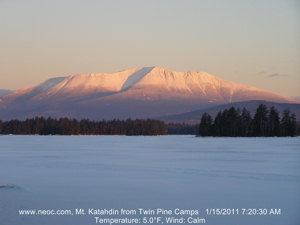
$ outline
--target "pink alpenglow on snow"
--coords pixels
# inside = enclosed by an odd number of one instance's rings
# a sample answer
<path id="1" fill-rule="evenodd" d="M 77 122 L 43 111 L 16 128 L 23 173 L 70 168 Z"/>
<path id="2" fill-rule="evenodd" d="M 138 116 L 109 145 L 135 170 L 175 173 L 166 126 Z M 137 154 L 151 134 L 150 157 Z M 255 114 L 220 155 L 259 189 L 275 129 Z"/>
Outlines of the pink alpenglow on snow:
<path id="1" fill-rule="evenodd" d="M 252 100 L 260 100 L 289 103 L 295 103 L 295 101 L 257 88 L 220 79 L 205 72 L 177 72 L 155 66 L 151 67 L 136 68 L 110 74 L 106 73 L 88 74 L 81 74 L 64 77 L 53 78 L 33 87 L 21 89 L 0 98 L 0 116 L 4 119 L 18 118 L 22 119 L 37 116 L 68 117 L 75 118 L 106 119 L 147 118 L 182 113 L 209 106 L 234 102 Z"/>

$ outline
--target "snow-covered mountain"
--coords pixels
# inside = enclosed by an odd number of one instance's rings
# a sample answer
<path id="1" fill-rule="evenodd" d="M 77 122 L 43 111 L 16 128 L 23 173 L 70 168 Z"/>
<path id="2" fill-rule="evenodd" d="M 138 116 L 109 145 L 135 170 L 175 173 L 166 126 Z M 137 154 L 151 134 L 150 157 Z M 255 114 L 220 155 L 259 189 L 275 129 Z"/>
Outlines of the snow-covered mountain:
<path id="1" fill-rule="evenodd" d="M 272 93 L 264 91 L 254 87 L 235 83 L 223 80 L 204 72 L 176 72 L 156 66 L 152 67 L 137 68 L 110 74 L 105 73 L 93 74 L 81 74 L 55 78 L 50 79 L 36 86 L 19 90 L 0 98 L 0 119 L 8 119 L 17 118 L 22 119 L 37 116 L 68 117 L 77 118 L 102 119 L 110 119 L 117 118 L 121 119 L 130 118 L 146 118 L 186 112 L 214 105 L 240 101 L 253 100 L 261 100 L 277 102 L 285 102 L 292 103 L 296 101 L 282 97 Z"/>
<path id="2" fill-rule="evenodd" d="M 0 97 L 11 93 L 14 92 L 12 90 L 4 89 L 0 89 Z"/>

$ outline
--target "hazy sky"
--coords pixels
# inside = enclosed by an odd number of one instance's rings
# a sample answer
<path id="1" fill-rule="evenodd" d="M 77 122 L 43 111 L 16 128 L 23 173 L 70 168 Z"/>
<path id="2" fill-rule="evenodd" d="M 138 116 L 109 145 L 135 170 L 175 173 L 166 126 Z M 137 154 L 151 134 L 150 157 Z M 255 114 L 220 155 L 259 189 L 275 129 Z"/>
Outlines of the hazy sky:
<path id="1" fill-rule="evenodd" d="M 0 89 L 15 89 L 35 85 L 51 77 L 64 76 L 81 73 L 114 72 L 130 68 L 156 65 L 177 71 L 204 71 L 223 79 L 242 83 L 254 86 L 286 96 L 300 96 L 300 0 L 253 0 L 249 1 L 231 0 L 127 0 L 0 0 Z"/>

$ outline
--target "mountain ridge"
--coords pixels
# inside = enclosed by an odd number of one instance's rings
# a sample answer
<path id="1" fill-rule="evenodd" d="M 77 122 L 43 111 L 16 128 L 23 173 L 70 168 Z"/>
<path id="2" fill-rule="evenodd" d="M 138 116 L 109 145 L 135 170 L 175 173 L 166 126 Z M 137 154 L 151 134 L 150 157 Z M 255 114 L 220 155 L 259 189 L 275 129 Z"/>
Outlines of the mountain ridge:
<path id="1" fill-rule="evenodd" d="M 11 93 L 13 92 L 13 90 L 5 89 L 0 89 L 0 97 Z"/>
<path id="2" fill-rule="evenodd" d="M 251 101 L 240 102 L 236 102 L 218 105 L 205 108 L 179 114 L 168 115 L 163 117 L 157 117 L 154 119 L 164 120 L 162 121 L 169 122 L 176 122 L 192 124 L 198 124 L 201 118 L 203 113 L 207 113 L 209 114 L 214 118 L 217 114 L 218 112 L 223 111 L 232 107 L 241 109 L 245 108 L 249 111 L 252 116 L 254 116 L 257 108 L 260 104 L 266 105 L 268 109 L 269 108 L 273 106 L 278 110 L 280 116 L 282 116 L 282 112 L 286 109 L 289 109 L 291 113 L 295 113 L 296 117 L 300 119 L 300 104 L 292 103 L 279 103 L 260 100 L 249 100 Z"/>
<path id="3" fill-rule="evenodd" d="M 10 94 L 0 97 L 0 118 L 14 118 L 45 115 L 54 117 L 61 116 L 71 116 L 77 118 L 106 119 L 113 119 L 113 117 L 122 119 L 126 117 L 139 118 L 153 117 L 185 112 L 213 105 L 250 100 L 262 100 L 280 102 L 296 103 L 295 100 L 287 98 L 250 86 L 220 79 L 205 72 L 176 72 L 156 66 L 152 67 L 147 67 L 135 68 L 114 73 L 79 74 L 62 77 L 51 78 L 35 86 L 18 90 Z"/>

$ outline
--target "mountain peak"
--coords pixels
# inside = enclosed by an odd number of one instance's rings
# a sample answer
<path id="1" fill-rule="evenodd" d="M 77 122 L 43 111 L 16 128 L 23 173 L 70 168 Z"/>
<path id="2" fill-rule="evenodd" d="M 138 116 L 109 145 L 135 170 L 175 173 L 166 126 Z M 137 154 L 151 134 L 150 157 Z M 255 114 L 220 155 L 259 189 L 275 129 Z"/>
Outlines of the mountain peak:
<path id="1" fill-rule="evenodd" d="M 142 79 L 150 72 L 156 67 L 143 67 L 142 69 L 138 70 L 134 73 L 129 76 L 122 86 L 120 90 L 123 91 L 133 86 Z"/>
<path id="2" fill-rule="evenodd" d="M 269 92 L 264 91 L 257 88 L 232 82 L 226 81 L 204 72 L 177 72 L 157 66 L 136 68 L 113 73 L 100 73 L 80 74 L 64 77 L 52 78 L 34 87 L 22 89 L 8 95 L 0 97 L 0 115 L 3 118 L 16 118 L 40 115 L 47 116 L 67 116 L 81 118 L 101 119 L 149 117 L 180 113 L 195 110 L 208 105 L 227 104 L 225 103 L 253 100 L 261 100 L 277 102 L 297 102 Z"/>

